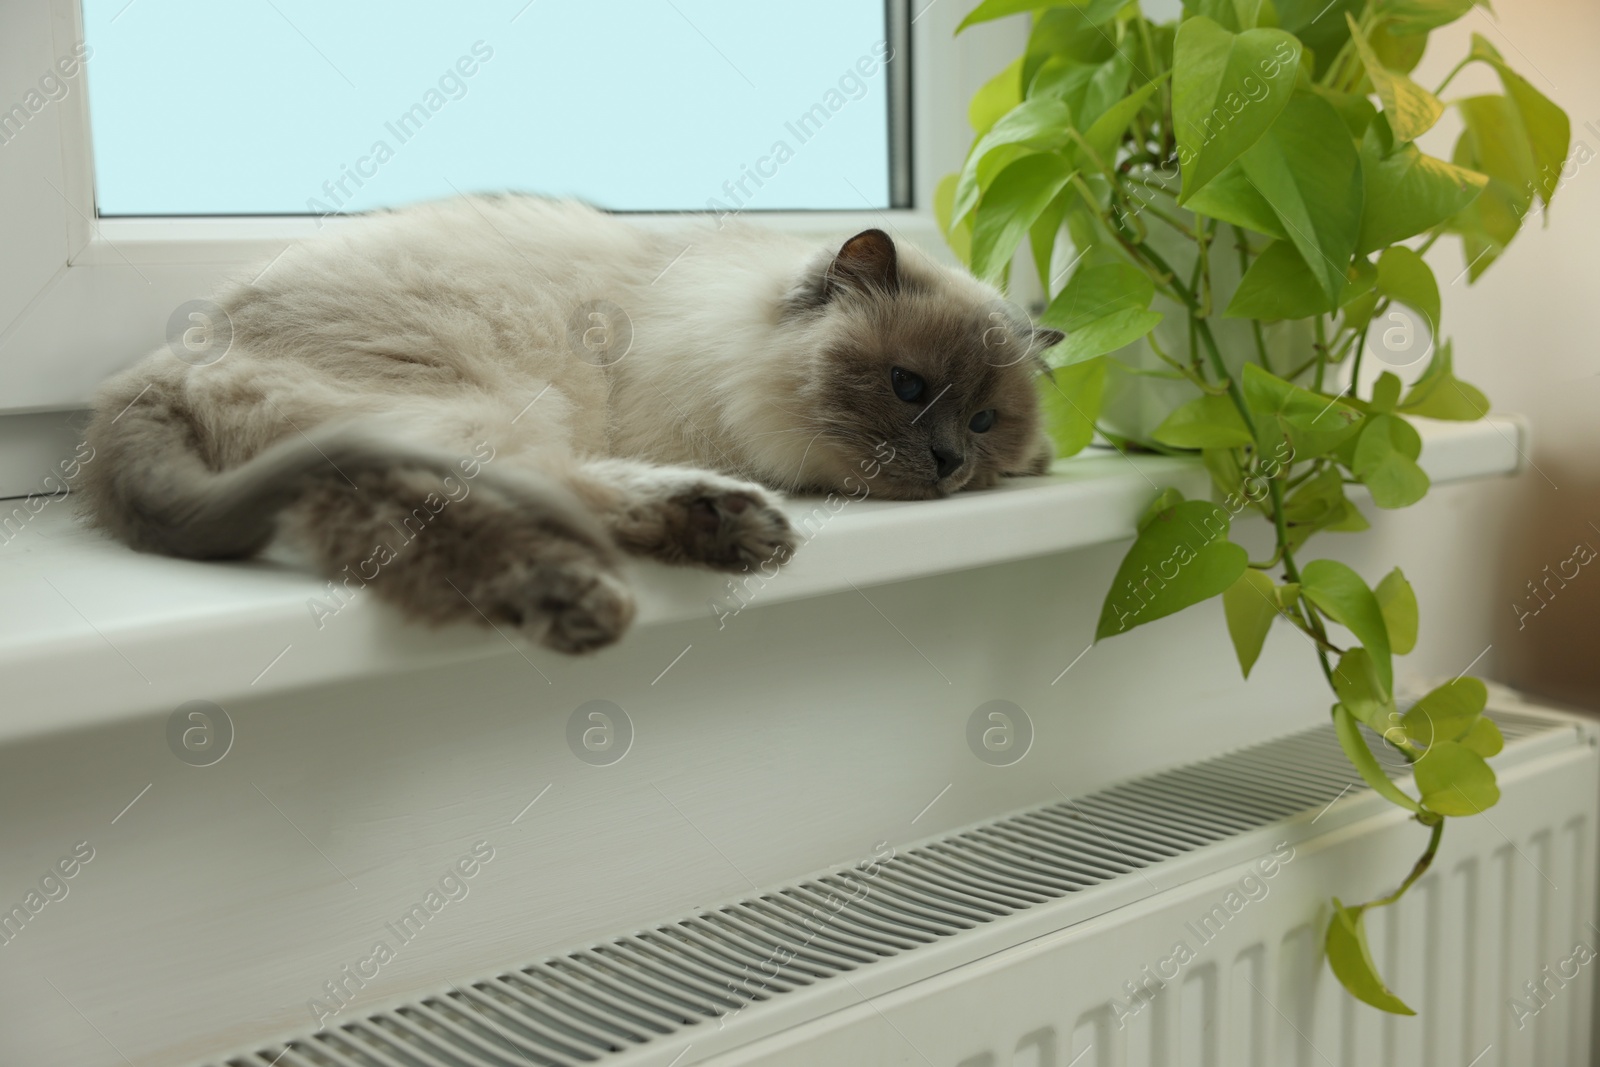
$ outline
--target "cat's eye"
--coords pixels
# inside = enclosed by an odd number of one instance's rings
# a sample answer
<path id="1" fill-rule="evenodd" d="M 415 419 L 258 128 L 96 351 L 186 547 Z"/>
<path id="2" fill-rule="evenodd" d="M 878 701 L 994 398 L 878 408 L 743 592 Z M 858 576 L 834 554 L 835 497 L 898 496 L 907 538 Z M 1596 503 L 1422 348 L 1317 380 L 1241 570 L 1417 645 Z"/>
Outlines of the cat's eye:
<path id="1" fill-rule="evenodd" d="M 924 390 L 924 382 L 920 375 L 895 366 L 891 372 L 891 383 L 896 396 L 903 401 L 910 402 L 917 400 L 922 394 Z"/>
<path id="2" fill-rule="evenodd" d="M 972 432 L 980 434 L 985 433 L 993 427 L 997 420 L 997 412 L 993 409 L 986 409 L 975 414 L 969 422 L 969 428 Z"/>

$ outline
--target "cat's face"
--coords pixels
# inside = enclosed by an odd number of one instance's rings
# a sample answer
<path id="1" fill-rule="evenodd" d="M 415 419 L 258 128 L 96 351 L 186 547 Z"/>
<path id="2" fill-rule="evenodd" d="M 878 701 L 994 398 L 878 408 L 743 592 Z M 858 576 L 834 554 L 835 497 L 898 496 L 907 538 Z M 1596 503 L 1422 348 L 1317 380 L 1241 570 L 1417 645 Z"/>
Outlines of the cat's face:
<path id="1" fill-rule="evenodd" d="M 1034 381 L 1043 366 L 1036 353 L 1061 339 L 1057 331 L 1036 329 L 992 289 L 946 268 L 900 256 L 888 235 L 871 229 L 847 241 L 833 261 L 790 299 L 802 314 L 815 315 L 823 352 L 802 400 L 818 432 L 810 467 L 827 469 L 836 489 L 847 475 L 878 497 L 921 500 L 994 485 L 1004 475 L 1043 473 L 1051 454 L 1040 424 Z"/>

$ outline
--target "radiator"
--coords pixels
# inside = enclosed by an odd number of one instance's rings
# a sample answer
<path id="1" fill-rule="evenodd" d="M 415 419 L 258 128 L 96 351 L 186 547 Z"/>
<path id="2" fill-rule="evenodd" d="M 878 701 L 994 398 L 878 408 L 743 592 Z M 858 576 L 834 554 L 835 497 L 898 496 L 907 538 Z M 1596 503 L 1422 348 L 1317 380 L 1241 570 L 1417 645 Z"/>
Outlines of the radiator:
<path id="1" fill-rule="evenodd" d="M 1358 901 L 1385 892 L 1421 852 L 1426 832 L 1359 784 L 1326 726 L 863 857 L 860 861 L 500 971 L 442 981 L 432 990 L 349 1021 L 207 1062 L 213 1067 L 478 1067 L 504 1065 L 635 1067 L 926 1064 L 942 1067 L 1275 1067 L 1279 1065 L 1477 1067 L 1581 1064 L 1589 1061 L 1595 928 L 1596 730 L 1577 719 L 1522 706 L 1494 712 L 1508 743 L 1496 762 L 1504 797 L 1486 816 L 1451 822 L 1438 860 L 1399 905 L 1368 916 L 1371 949 L 1389 983 L 1419 1014 L 1389 1017 L 1346 996 L 1327 969 L 1320 947 L 1331 894 Z"/>

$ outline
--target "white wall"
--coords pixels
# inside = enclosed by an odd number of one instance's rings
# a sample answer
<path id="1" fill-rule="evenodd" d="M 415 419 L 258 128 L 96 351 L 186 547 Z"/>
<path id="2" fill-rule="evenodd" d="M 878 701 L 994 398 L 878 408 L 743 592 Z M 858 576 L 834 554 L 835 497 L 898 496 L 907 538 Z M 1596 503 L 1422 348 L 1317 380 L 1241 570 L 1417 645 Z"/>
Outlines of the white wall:
<path id="1" fill-rule="evenodd" d="M 1431 258 L 1444 292 L 1444 331 L 1454 337 L 1458 374 L 1486 390 L 1496 410 L 1524 413 L 1532 423 L 1535 443 L 1529 457 L 1536 467 L 1513 480 L 1483 487 L 1445 514 L 1429 514 L 1410 524 L 1408 538 L 1431 544 L 1453 543 L 1463 557 L 1461 570 L 1438 577 L 1462 588 L 1448 617 L 1437 612 L 1441 589 L 1418 589 L 1424 605 L 1462 648 L 1493 644 L 1480 669 L 1515 686 L 1600 709 L 1600 657 L 1594 654 L 1600 619 L 1600 568 L 1586 567 L 1566 589 L 1552 583 L 1548 606 L 1519 629 L 1514 603 L 1538 609 L 1525 584 L 1569 558 L 1580 540 L 1599 548 L 1600 478 L 1600 418 L 1600 357 L 1595 344 L 1597 284 L 1600 272 L 1600 161 L 1572 167 L 1556 197 L 1548 230 L 1531 218 L 1504 257 L 1474 285 L 1454 280 L 1465 266 L 1456 241 L 1441 241 Z M 1589 0 L 1526 0 L 1497 5 L 1498 19 L 1479 9 L 1435 37 L 1416 79 L 1432 88 L 1467 49 L 1471 32 L 1485 35 L 1534 85 L 1564 107 L 1572 117 L 1574 153 L 1580 160 L 1600 155 L 1600 6 Z M 1459 95 L 1502 91 L 1486 68 L 1465 73 L 1449 89 Z M 1446 157 L 1458 126 L 1448 115 L 1429 147 Z"/>

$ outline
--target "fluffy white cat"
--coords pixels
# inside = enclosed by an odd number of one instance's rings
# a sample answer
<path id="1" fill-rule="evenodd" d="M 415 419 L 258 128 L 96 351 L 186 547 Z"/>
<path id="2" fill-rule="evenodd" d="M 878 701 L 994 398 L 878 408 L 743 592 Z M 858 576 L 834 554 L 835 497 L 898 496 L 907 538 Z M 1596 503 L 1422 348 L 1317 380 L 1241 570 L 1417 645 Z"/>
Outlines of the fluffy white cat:
<path id="1" fill-rule="evenodd" d="M 1050 453 L 1035 408 L 1036 353 L 1061 335 L 1033 328 L 989 287 L 868 229 L 836 249 L 750 226 L 692 220 L 666 229 L 642 228 L 576 203 L 510 196 L 455 199 L 372 216 L 290 249 L 259 278 L 216 296 L 232 338 L 223 358 L 190 362 L 163 348 L 103 386 L 88 436 L 100 461 L 85 468 L 85 502 L 91 518 L 136 548 L 195 558 L 247 557 L 277 535 L 292 539 L 331 577 L 354 566 L 377 594 L 422 619 L 508 622 L 549 647 L 576 653 L 614 642 L 631 620 L 634 602 L 617 566 L 622 552 L 734 571 L 789 558 L 795 535 L 767 492 L 845 489 L 873 463 L 872 493 L 926 499 L 1045 469 Z"/>

